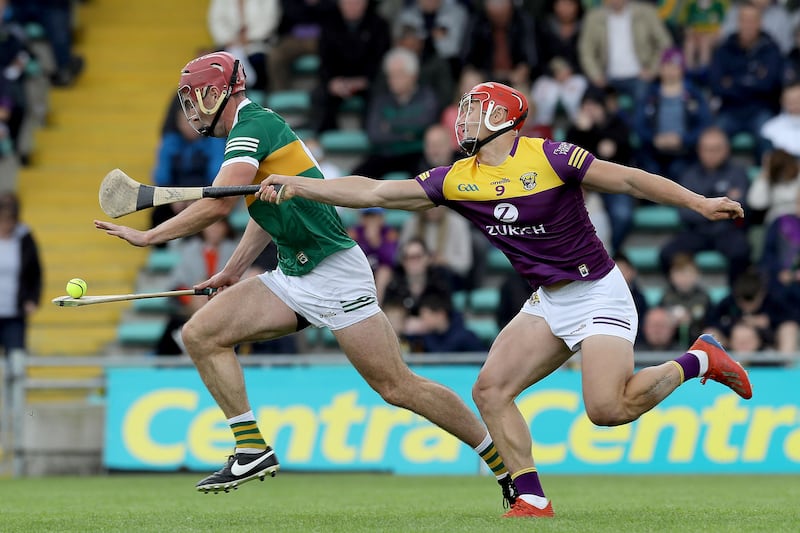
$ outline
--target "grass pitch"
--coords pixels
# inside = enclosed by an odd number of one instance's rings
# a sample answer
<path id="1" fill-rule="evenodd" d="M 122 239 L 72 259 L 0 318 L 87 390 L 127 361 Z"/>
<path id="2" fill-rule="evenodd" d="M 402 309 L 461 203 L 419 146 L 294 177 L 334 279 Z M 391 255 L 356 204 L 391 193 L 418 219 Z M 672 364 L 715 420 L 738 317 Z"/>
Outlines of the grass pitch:
<path id="1" fill-rule="evenodd" d="M 368 474 L 336 475 L 283 473 L 262 483 L 255 480 L 228 494 L 206 495 L 194 492 L 194 484 L 201 475 L 117 475 L 81 478 L 0 479 L 0 532 L 87 532 L 92 531 L 151 532 L 219 531 L 254 532 L 412 532 L 431 531 L 454 532 L 537 531 L 556 532 L 643 532 L 647 531 L 778 532 L 800 530 L 800 476 L 544 476 L 545 489 L 553 500 L 556 514 L 555 520 L 503 519 L 499 488 L 491 477 L 413 477 Z"/>

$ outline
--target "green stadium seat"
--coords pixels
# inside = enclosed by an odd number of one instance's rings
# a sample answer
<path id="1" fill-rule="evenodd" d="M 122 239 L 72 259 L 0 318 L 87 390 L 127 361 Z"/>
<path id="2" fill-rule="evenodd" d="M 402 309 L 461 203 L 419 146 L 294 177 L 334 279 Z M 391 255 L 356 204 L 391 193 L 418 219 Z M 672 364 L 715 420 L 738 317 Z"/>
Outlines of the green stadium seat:
<path id="1" fill-rule="evenodd" d="M 316 138 L 316 133 L 313 129 L 303 128 L 294 129 L 295 134 L 302 140 L 313 139 L 311 138 Z"/>
<path id="2" fill-rule="evenodd" d="M 165 248 L 153 248 L 149 254 L 145 269 L 151 272 L 170 272 L 180 260 L 179 254 L 175 251 Z"/>
<path id="3" fill-rule="evenodd" d="M 664 291 L 662 287 L 644 287 L 642 290 L 643 294 L 648 306 L 652 307 L 654 306 L 658 306 L 662 300 Z"/>
<path id="4" fill-rule="evenodd" d="M 300 112 L 305 113 L 309 111 L 311 107 L 310 96 L 308 92 L 300 90 L 288 90 L 284 91 L 273 92 L 268 95 L 266 99 L 266 106 L 278 113 Z"/>
<path id="5" fill-rule="evenodd" d="M 293 69 L 296 74 L 301 75 L 312 75 L 316 74 L 319 68 L 320 60 L 318 55 L 314 54 L 307 54 L 296 59 L 293 64 Z"/>
<path id="6" fill-rule="evenodd" d="M 413 212 L 401 210 L 387 209 L 384 216 L 386 225 L 399 229 L 402 228 L 406 221 L 416 215 Z"/>
<path id="7" fill-rule="evenodd" d="M 743 132 L 735 135 L 731 140 L 731 147 L 733 152 L 740 153 L 750 153 L 754 150 L 756 141 L 754 136 L 748 133 Z"/>
<path id="8" fill-rule="evenodd" d="M 749 166 L 747 171 L 749 180 L 752 182 L 755 181 L 758 176 L 761 172 L 761 167 L 758 165 L 753 165 Z"/>
<path id="9" fill-rule="evenodd" d="M 629 95 L 620 93 L 617 98 L 619 107 L 622 111 L 630 112 L 633 111 L 635 103 L 633 98 Z"/>
<path id="10" fill-rule="evenodd" d="M 250 218 L 249 213 L 247 209 L 243 208 L 238 208 L 231 213 L 228 218 L 230 224 L 234 231 L 240 232 L 244 231 L 248 223 Z"/>
<path id="11" fill-rule="evenodd" d="M 267 107 L 267 96 L 266 92 L 260 90 L 252 89 L 247 90 L 247 95 L 250 100 L 258 105 L 263 107 Z"/>
<path id="12" fill-rule="evenodd" d="M 711 301 L 715 304 L 719 303 L 719 302 L 730 294 L 730 287 L 722 285 L 724 286 L 718 286 L 710 287 L 708 290 Z"/>
<path id="13" fill-rule="evenodd" d="M 330 348 L 338 348 L 338 343 L 333 333 L 330 329 L 326 328 L 318 328 L 318 337 L 321 342 L 323 347 Z"/>
<path id="14" fill-rule="evenodd" d="M 701 251 L 694 257 L 699 269 L 703 271 L 719 271 L 727 269 L 727 260 L 723 255 L 715 251 Z"/>
<path id="15" fill-rule="evenodd" d="M 632 246 L 626 248 L 624 251 L 625 255 L 629 258 L 634 267 L 638 270 L 645 271 L 653 271 L 658 269 L 659 265 L 659 247 L 643 246 Z"/>
<path id="16" fill-rule="evenodd" d="M 490 270 L 497 272 L 509 272 L 513 270 L 510 262 L 506 256 L 496 248 L 491 248 L 488 256 L 487 263 Z"/>
<path id="17" fill-rule="evenodd" d="M 406 172 L 400 171 L 392 172 L 383 175 L 381 179 L 387 181 L 400 181 L 408 179 L 412 177 L 412 175 Z"/>
<path id="18" fill-rule="evenodd" d="M 488 344 L 492 343 L 498 334 L 499 330 L 498 326 L 493 318 L 471 318 L 466 320 L 466 327 L 477 335 L 481 339 Z"/>
<path id="19" fill-rule="evenodd" d="M 485 287 L 471 291 L 469 299 L 469 306 L 471 310 L 477 313 L 494 313 L 499 305 L 500 299 L 500 292 L 497 288 L 491 287 Z"/>
<path id="20" fill-rule="evenodd" d="M 132 309 L 137 312 L 142 313 L 167 313 L 171 311 L 172 306 L 172 302 L 171 298 L 146 298 L 144 299 L 134 300 L 132 303 Z"/>
<path id="21" fill-rule="evenodd" d="M 345 153 L 365 155 L 369 151 L 370 143 L 365 131 L 352 129 L 353 130 L 330 130 L 320 134 L 319 140 L 324 149 L 329 153 Z"/>
<path id="22" fill-rule="evenodd" d="M 680 219 L 678 209 L 671 206 L 656 205 L 654 206 L 642 206 L 637 208 L 634 212 L 633 222 L 636 229 L 647 231 L 675 231 L 680 225 Z"/>
<path id="23" fill-rule="evenodd" d="M 340 108 L 340 112 L 345 113 L 364 113 L 366 106 L 366 104 L 363 98 L 359 96 L 353 96 L 343 101 L 343 102 Z"/>
<path id="24" fill-rule="evenodd" d="M 117 332 L 117 339 L 120 344 L 129 345 L 153 345 L 162 337 L 165 327 L 165 320 L 148 320 L 146 321 L 124 322 L 119 325 Z"/>
<path id="25" fill-rule="evenodd" d="M 452 301 L 454 309 L 462 313 L 466 311 L 467 304 L 469 295 L 467 291 L 455 291 L 452 296 Z"/>
<path id="26" fill-rule="evenodd" d="M 339 208 L 338 211 L 341 220 L 345 228 L 353 227 L 358 223 L 359 217 L 359 210 L 351 208 Z"/>

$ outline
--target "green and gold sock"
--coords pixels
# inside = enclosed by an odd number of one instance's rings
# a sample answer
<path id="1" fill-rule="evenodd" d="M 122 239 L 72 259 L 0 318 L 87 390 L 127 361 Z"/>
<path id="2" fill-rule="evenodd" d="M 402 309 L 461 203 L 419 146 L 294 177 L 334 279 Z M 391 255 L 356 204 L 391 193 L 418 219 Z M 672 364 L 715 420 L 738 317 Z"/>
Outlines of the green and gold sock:
<path id="1" fill-rule="evenodd" d="M 508 475 L 508 471 L 492 440 L 488 433 L 484 440 L 475 450 L 488 466 L 498 480 Z"/>
<path id="2" fill-rule="evenodd" d="M 227 420 L 235 437 L 235 453 L 261 453 L 266 449 L 267 445 L 261 434 L 251 410 L 249 412 Z"/>

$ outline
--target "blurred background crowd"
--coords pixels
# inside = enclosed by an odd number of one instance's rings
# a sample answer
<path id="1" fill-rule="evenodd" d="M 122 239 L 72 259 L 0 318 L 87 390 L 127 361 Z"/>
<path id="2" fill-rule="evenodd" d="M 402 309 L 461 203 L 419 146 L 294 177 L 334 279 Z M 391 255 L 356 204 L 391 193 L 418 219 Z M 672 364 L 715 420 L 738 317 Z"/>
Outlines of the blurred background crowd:
<path id="1" fill-rule="evenodd" d="M 796 2 L 691 0 L 213 0 L 207 4 L 208 42 L 196 42 L 197 52 L 225 49 L 244 61 L 250 98 L 283 114 L 315 155 L 328 179 L 356 172 L 376 179 L 404 179 L 459 158 L 453 127 L 459 96 L 482 80 L 509 83 L 529 96 L 530 113 L 522 134 L 572 142 L 603 158 L 660 174 L 706 196 L 725 195 L 744 204 L 746 219 L 713 223 L 688 210 L 651 205 L 628 196 L 585 192 L 586 205 L 601 240 L 626 274 L 641 314 L 637 350 L 680 351 L 700 332 L 711 331 L 735 353 L 797 352 L 800 299 L 800 15 Z M 464 220 L 443 206 L 421 213 L 402 213 L 373 209 L 340 211 L 349 231 L 372 262 L 381 302 L 408 352 L 481 352 L 530 295 L 530 289 Z M 50 86 L 69 89 L 80 76 L 85 62 L 70 49 L 77 33 L 73 0 L 21 0 L 4 2 L 0 39 L 0 182 L 9 195 L 0 198 L 0 247 L 27 236 L 14 193 L 18 165 L 36 165 L 35 131 L 46 127 Z M 209 185 L 221 163 L 225 140 L 199 137 L 186 123 L 170 87 L 165 87 L 161 140 L 151 166 L 154 185 Z M 218 270 L 230 256 L 247 215 L 243 213 L 154 253 L 169 259 L 159 268 L 144 269 L 138 287 L 168 289 L 192 286 Z M 0 341 L 7 350 L 21 346 L 9 332 L 39 304 L 41 284 L 20 261 L 0 252 L 0 283 L 17 289 L 18 299 L 0 302 Z M 140 345 L 157 355 L 181 354 L 179 326 L 203 302 L 193 298 L 132 311 L 155 314 L 161 321 Z M 324 331 L 240 348 L 242 353 L 287 353 L 326 348 Z M 176 204 L 152 210 L 151 225 L 165 220 L 186 206 Z M 253 270 L 275 267 L 274 249 L 268 248 Z"/>

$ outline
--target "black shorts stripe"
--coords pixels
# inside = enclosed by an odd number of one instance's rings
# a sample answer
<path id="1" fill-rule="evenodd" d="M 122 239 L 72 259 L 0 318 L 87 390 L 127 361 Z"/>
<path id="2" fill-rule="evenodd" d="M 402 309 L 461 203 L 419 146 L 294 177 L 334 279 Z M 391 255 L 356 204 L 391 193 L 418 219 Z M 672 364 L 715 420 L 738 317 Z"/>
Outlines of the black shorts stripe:
<path id="1" fill-rule="evenodd" d="M 628 330 L 632 330 L 630 326 L 625 324 L 606 320 L 597 319 L 593 319 L 593 323 L 596 324 L 614 325 Z"/>
<path id="2" fill-rule="evenodd" d="M 601 321 L 606 321 L 618 323 L 622 325 L 630 325 L 630 321 L 626 319 L 622 319 L 614 317 L 599 316 L 597 317 L 593 317 L 593 322 Z"/>

